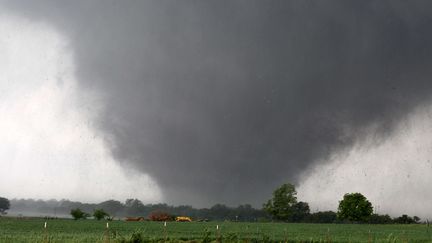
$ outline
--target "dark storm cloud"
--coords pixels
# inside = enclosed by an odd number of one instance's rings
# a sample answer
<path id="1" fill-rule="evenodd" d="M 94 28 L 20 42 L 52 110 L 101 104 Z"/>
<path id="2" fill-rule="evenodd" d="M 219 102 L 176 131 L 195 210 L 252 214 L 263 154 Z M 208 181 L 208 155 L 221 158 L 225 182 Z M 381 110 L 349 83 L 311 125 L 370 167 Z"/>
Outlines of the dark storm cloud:
<path id="1" fill-rule="evenodd" d="M 393 125 L 408 114 L 414 107 L 429 100 L 432 93 L 431 70 L 432 52 L 430 28 L 432 24 L 432 3 L 427 1 L 154 1 L 47 1 L 14 1 L 10 3 L 0 1 L 9 10 L 33 20 L 51 23 L 70 39 L 74 54 L 81 88 L 97 90 L 105 95 L 107 108 L 97 122 L 99 130 L 105 135 L 115 157 L 124 164 L 149 173 L 162 188 L 165 198 L 170 202 L 202 205 L 218 202 L 233 204 L 243 202 L 263 203 L 275 186 L 287 181 L 296 182 L 300 173 L 314 163 L 324 160 L 333 153 L 350 147 L 370 130 L 383 139 L 392 132 Z"/>

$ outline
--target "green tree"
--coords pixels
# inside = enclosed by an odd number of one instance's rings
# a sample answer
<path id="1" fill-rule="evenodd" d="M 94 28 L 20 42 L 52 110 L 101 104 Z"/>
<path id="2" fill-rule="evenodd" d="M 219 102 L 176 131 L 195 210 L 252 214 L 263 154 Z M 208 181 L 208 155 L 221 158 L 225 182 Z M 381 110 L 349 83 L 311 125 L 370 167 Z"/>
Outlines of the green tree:
<path id="1" fill-rule="evenodd" d="M 293 215 L 293 207 L 297 202 L 296 191 L 294 185 L 287 183 L 289 184 L 284 184 L 278 188 L 273 192 L 273 198 L 263 205 L 263 209 L 268 213 L 275 219 L 280 220 L 289 220 Z"/>
<path id="2" fill-rule="evenodd" d="M 373 214 L 369 217 L 368 222 L 370 224 L 390 224 L 394 223 L 392 218 L 388 215 L 387 214 L 385 215 Z"/>
<path id="3" fill-rule="evenodd" d="M 363 222 L 367 221 L 370 216 L 371 216 L 373 212 L 373 208 L 371 203 L 367 199 L 367 198 L 360 193 L 348 193 L 344 195 L 343 200 L 339 202 L 338 213 L 338 218 L 343 220 L 347 220 L 357 222 Z"/>
<path id="4" fill-rule="evenodd" d="M 77 209 L 72 209 L 70 212 L 71 216 L 76 220 L 81 219 L 85 219 L 90 216 L 88 213 L 84 212 L 79 208 L 75 208 Z"/>
<path id="5" fill-rule="evenodd" d="M 10 203 L 8 199 L 6 198 L 0 197 L 0 215 L 5 215 L 7 210 L 10 208 Z"/>
<path id="6" fill-rule="evenodd" d="M 93 216 L 94 218 L 98 220 L 104 219 L 105 217 L 109 217 L 109 214 L 102 209 L 96 209 L 95 211 L 94 209 Z"/>
<path id="7" fill-rule="evenodd" d="M 417 216 L 411 217 L 405 214 L 399 217 L 394 219 L 394 222 L 398 224 L 411 224 L 418 223 L 420 220 L 421 219 Z"/>
<path id="8" fill-rule="evenodd" d="M 310 213 L 310 208 L 307 202 L 296 202 L 292 207 L 292 214 L 290 220 L 290 221 L 295 222 L 303 222 Z"/>

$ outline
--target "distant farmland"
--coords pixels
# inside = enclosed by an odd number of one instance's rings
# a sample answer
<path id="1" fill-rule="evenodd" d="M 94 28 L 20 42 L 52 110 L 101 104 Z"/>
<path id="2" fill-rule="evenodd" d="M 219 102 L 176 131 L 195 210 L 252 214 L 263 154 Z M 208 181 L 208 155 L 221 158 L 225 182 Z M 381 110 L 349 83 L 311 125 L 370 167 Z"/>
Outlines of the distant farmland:
<path id="1" fill-rule="evenodd" d="M 426 225 L 419 224 L 409 225 L 378 225 L 356 224 L 305 224 L 283 223 L 247 223 L 225 222 L 168 222 L 165 229 L 163 222 L 133 222 L 115 221 L 109 222 L 109 233 L 106 229 L 106 221 L 57 219 L 47 221 L 47 231 L 44 230 L 44 219 L 21 219 L 2 217 L 0 221 L 0 242 L 204 242 L 287 242 L 432 242 L 431 229 Z M 218 225 L 219 231 L 215 230 Z M 134 239 L 139 241 L 130 241 Z"/>

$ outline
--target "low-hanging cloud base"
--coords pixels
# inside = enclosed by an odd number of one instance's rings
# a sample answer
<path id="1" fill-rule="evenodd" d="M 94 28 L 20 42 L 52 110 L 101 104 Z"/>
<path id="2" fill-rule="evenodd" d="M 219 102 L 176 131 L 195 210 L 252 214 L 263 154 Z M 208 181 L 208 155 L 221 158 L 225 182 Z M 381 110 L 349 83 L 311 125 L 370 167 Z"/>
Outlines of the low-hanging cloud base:
<path id="1" fill-rule="evenodd" d="M 295 1 L 274 1 L 268 2 L 244 0 L 230 2 L 210 1 L 141 1 L 137 2 L 99 1 L 80 1 L 68 2 L 44 0 L 36 4 L 18 0 L 0 2 L 6 12 L 51 25 L 67 39 L 72 53 L 78 90 L 97 93 L 103 97 L 97 104 L 103 106 L 91 120 L 95 132 L 102 135 L 103 143 L 113 159 L 125 167 L 149 175 L 159 187 L 164 200 L 171 203 L 189 203 L 198 206 L 221 202 L 232 204 L 248 202 L 258 206 L 268 198 L 275 187 L 286 182 L 301 182 L 304 171 L 332 160 L 335 156 L 355 148 L 373 134 L 381 144 L 394 140 L 400 125 L 418 106 L 429 105 L 432 92 L 430 63 L 432 63 L 431 3 L 398 1 L 337 1 L 327 2 Z M 415 158 L 411 158 L 408 163 L 417 166 Z"/>

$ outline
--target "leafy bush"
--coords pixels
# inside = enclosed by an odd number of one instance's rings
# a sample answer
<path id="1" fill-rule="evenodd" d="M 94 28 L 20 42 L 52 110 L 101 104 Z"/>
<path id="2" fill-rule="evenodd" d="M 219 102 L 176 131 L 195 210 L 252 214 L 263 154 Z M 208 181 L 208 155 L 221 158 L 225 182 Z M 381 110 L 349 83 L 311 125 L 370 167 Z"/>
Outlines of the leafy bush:
<path id="1" fill-rule="evenodd" d="M 88 213 L 82 211 L 81 209 L 77 208 L 76 209 L 72 209 L 70 213 L 72 217 L 76 220 L 81 219 L 85 219 L 90 216 Z"/>
<path id="2" fill-rule="evenodd" d="M 96 209 L 95 211 L 94 209 L 93 216 L 94 218 L 98 220 L 105 219 L 103 218 L 109 217 L 109 214 L 102 209 Z"/>
<path id="3" fill-rule="evenodd" d="M 360 193 L 348 193 L 344 195 L 342 202 L 340 201 L 337 214 L 339 219 L 351 221 L 356 222 L 366 222 L 373 212 L 373 208 L 371 203 L 367 199 L 367 198 Z"/>
<path id="4" fill-rule="evenodd" d="M 393 219 L 388 215 L 385 215 L 373 214 L 369 217 L 368 222 L 368 223 L 373 224 L 389 224 L 393 223 Z"/>
<path id="5" fill-rule="evenodd" d="M 319 212 L 313 213 L 307 216 L 305 220 L 305 222 L 312 223 L 335 223 L 337 220 L 337 215 L 335 212 L 331 211 L 321 211 Z"/>
<path id="6" fill-rule="evenodd" d="M 416 216 L 412 217 L 409 216 L 405 214 L 399 217 L 394 219 L 394 222 L 398 224 L 411 224 L 418 223 L 420 220 L 420 218 Z"/>

